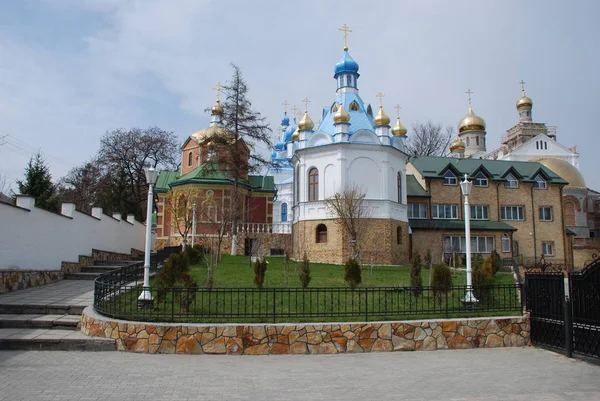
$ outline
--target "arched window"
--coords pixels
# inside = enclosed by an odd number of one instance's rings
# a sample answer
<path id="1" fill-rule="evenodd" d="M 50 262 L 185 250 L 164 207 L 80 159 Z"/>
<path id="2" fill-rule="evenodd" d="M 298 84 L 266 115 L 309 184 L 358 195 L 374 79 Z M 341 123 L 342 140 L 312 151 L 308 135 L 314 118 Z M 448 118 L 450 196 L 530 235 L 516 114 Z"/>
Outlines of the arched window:
<path id="1" fill-rule="evenodd" d="M 327 227 L 323 224 L 319 224 L 316 228 L 316 242 L 319 243 L 327 243 Z"/>
<path id="2" fill-rule="evenodd" d="M 346 82 L 347 86 L 352 86 L 352 77 L 351 75 L 347 75 L 346 78 Z"/>
<path id="3" fill-rule="evenodd" d="M 403 196 L 402 191 L 402 176 L 400 172 L 398 172 L 397 175 L 397 187 L 398 203 L 402 203 L 403 198 L 401 197 Z"/>
<path id="4" fill-rule="evenodd" d="M 544 150 L 547 150 L 548 149 L 547 144 L 548 143 L 544 141 Z"/>
<path id="5" fill-rule="evenodd" d="M 282 203 L 281 208 L 281 222 L 287 222 L 287 214 L 288 210 L 287 203 Z"/>
<path id="6" fill-rule="evenodd" d="M 190 151 L 188 154 L 188 166 L 192 166 L 193 162 L 193 153 Z"/>
<path id="7" fill-rule="evenodd" d="M 470 137 L 465 138 L 467 139 L 466 144 L 468 146 L 470 146 Z"/>
<path id="8" fill-rule="evenodd" d="M 476 145 L 479 146 L 479 136 L 477 136 L 475 137 L 476 141 Z"/>
<path id="9" fill-rule="evenodd" d="M 349 109 L 353 111 L 358 111 L 360 110 L 360 106 L 359 105 L 356 101 L 352 101 L 352 103 L 350 105 Z"/>
<path id="10" fill-rule="evenodd" d="M 314 167 L 309 170 L 308 175 L 308 201 L 317 201 L 318 199 L 318 170 Z"/>
<path id="11" fill-rule="evenodd" d="M 502 236 L 502 252 L 507 253 L 511 252 L 510 251 L 510 242 L 511 244 L 510 238 L 508 234 L 504 233 Z"/>
<path id="12" fill-rule="evenodd" d="M 402 230 L 401 226 L 398 226 L 396 231 L 397 239 L 397 244 L 402 244 Z"/>

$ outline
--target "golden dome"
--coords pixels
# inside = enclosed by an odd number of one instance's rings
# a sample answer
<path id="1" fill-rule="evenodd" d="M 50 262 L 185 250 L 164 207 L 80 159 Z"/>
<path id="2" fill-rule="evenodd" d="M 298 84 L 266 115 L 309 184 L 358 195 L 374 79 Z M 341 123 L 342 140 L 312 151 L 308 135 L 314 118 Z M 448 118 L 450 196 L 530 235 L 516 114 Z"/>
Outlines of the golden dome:
<path id="1" fill-rule="evenodd" d="M 392 129 L 392 132 L 394 136 L 404 136 L 407 134 L 407 130 L 400 121 L 400 118 L 398 117 L 395 125 Z"/>
<path id="2" fill-rule="evenodd" d="M 314 128 L 314 124 L 307 111 L 305 111 L 304 115 L 300 121 L 298 123 L 298 130 L 311 130 Z"/>
<path id="3" fill-rule="evenodd" d="M 473 112 L 471 107 L 469 107 L 468 114 L 459 122 L 458 127 L 459 133 L 470 131 L 485 131 L 486 125 L 485 121 L 480 117 Z"/>
<path id="4" fill-rule="evenodd" d="M 224 111 L 220 103 L 220 100 L 217 100 L 217 103 L 211 109 L 211 114 L 214 115 L 222 115 Z"/>
<path id="5" fill-rule="evenodd" d="M 457 135 L 456 137 L 453 141 L 450 146 L 450 150 L 451 152 L 458 151 L 464 151 L 465 149 L 465 144 Z"/>
<path id="6" fill-rule="evenodd" d="M 522 107 L 532 107 L 533 101 L 532 103 L 532 99 L 526 96 L 524 90 L 522 90 L 522 95 L 516 105 L 517 109 L 521 108 Z"/>
<path id="7" fill-rule="evenodd" d="M 375 124 L 376 126 L 389 125 L 390 121 L 390 120 L 389 116 L 385 113 L 382 107 L 382 105 L 379 105 L 379 110 L 377 114 L 374 119 Z"/>
<path id="8" fill-rule="evenodd" d="M 349 122 L 351 117 L 350 116 L 345 109 L 342 103 L 340 103 L 336 111 L 333 116 L 333 119 L 335 123 L 345 123 Z"/>
<path id="9" fill-rule="evenodd" d="M 568 182 L 568 187 L 583 188 L 587 188 L 584 179 L 582 175 L 577 168 L 568 162 L 564 160 L 553 158 L 540 158 L 542 159 L 532 160 L 539 163 L 548 168 Z"/>
<path id="10" fill-rule="evenodd" d="M 294 141 L 298 141 L 299 139 L 299 135 L 298 128 L 297 128 L 292 135 L 292 140 Z"/>
<path id="11" fill-rule="evenodd" d="M 197 131 L 190 136 L 199 143 L 203 142 L 217 135 L 231 135 L 224 127 L 211 126 L 206 129 Z"/>

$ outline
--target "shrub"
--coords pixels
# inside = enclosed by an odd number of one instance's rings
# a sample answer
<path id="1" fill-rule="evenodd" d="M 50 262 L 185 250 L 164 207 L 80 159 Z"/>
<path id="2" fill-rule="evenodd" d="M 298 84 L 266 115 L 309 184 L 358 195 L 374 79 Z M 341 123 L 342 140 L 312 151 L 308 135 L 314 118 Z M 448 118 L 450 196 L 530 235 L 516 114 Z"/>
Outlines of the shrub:
<path id="1" fill-rule="evenodd" d="M 304 289 L 308 288 L 308 286 L 311 280 L 311 276 L 309 260 L 308 259 L 306 254 L 305 252 L 303 259 L 303 260 L 300 265 L 300 271 L 299 276 L 301 284 Z"/>
<path id="2" fill-rule="evenodd" d="M 502 261 L 500 256 L 496 250 L 493 250 L 491 254 L 490 255 L 492 262 L 493 271 L 493 275 L 494 275 L 499 271 L 502 266 Z"/>
<path id="3" fill-rule="evenodd" d="M 184 273 L 189 272 L 189 260 L 186 253 L 175 253 L 170 255 L 167 261 L 161 269 L 159 274 L 158 285 L 160 287 L 171 287 L 175 286 L 175 283 L 181 281 Z"/>
<path id="4" fill-rule="evenodd" d="M 449 267 L 442 263 L 443 264 L 437 264 L 433 266 L 431 285 L 433 292 L 434 298 L 440 308 L 441 308 L 442 304 L 442 299 L 447 296 L 448 291 L 449 292 L 452 285 L 452 276 Z"/>
<path id="5" fill-rule="evenodd" d="M 199 264 L 203 255 L 200 249 L 196 246 L 197 247 L 187 247 L 185 251 L 186 256 L 187 255 L 189 262 L 191 265 L 195 265 Z"/>
<path id="6" fill-rule="evenodd" d="M 415 254 L 412 259 L 412 262 L 410 270 L 410 280 L 411 290 L 414 297 L 417 298 L 422 294 L 423 290 L 423 281 L 421 275 L 421 258 L 419 254 Z"/>
<path id="7" fill-rule="evenodd" d="M 266 269 L 267 271 L 267 262 L 265 259 L 261 258 L 257 258 L 254 265 L 254 273 L 255 275 L 254 282 L 257 287 L 257 288 L 262 289 L 264 284 Z"/>
<path id="8" fill-rule="evenodd" d="M 489 294 L 490 290 L 489 286 L 493 285 L 494 279 L 493 265 L 493 261 L 491 257 L 489 257 L 482 263 L 473 263 L 473 269 L 472 273 L 473 291 L 474 295 L 479 301 L 483 301 Z"/>
<path id="9" fill-rule="evenodd" d="M 358 261 L 354 258 L 350 258 L 345 264 L 345 272 L 344 279 L 348 284 L 351 289 L 355 289 L 362 281 L 362 270 L 360 265 Z"/>
<path id="10" fill-rule="evenodd" d="M 182 287 L 185 289 L 179 293 L 179 300 L 181 311 L 185 313 L 189 311 L 190 306 L 195 298 L 196 290 L 198 286 L 193 277 L 186 272 L 182 274 L 181 281 L 177 283 L 176 287 Z"/>

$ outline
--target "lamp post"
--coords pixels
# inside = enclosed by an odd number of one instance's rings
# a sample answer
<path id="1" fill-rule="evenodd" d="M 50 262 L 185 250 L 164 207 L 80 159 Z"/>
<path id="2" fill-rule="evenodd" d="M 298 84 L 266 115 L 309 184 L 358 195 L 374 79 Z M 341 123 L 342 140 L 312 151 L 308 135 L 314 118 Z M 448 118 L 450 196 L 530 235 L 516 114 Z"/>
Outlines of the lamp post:
<path id="1" fill-rule="evenodd" d="M 464 196 L 464 210 L 465 232 L 466 260 L 467 290 L 463 302 L 467 306 L 474 306 L 474 304 L 478 302 L 472 292 L 472 280 L 471 257 L 470 219 L 470 214 L 469 197 L 472 187 L 472 182 L 468 181 L 466 173 L 463 180 L 460 184 L 462 192 Z"/>
<path id="2" fill-rule="evenodd" d="M 193 215 L 192 222 L 192 248 L 193 248 L 195 244 L 196 224 L 196 217 L 197 205 L 195 201 L 192 206 Z"/>
<path id="3" fill-rule="evenodd" d="M 146 180 L 149 187 L 148 192 L 147 204 L 146 227 L 144 269 L 144 275 L 143 290 L 141 294 L 138 298 L 138 304 L 141 309 L 153 309 L 153 299 L 149 287 L 150 264 L 151 244 L 151 236 L 153 196 L 153 188 L 158 176 L 158 171 L 151 167 L 145 170 Z"/>

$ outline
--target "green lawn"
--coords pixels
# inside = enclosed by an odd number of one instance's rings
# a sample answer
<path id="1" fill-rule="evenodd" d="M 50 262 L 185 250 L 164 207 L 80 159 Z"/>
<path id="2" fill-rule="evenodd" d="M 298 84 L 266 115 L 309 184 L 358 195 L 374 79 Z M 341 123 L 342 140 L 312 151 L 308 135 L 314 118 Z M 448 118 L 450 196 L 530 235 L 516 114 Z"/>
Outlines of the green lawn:
<path id="1" fill-rule="evenodd" d="M 249 267 L 249 257 L 224 255 L 215 270 L 215 288 L 237 288 L 254 287 L 254 276 L 253 267 Z M 392 286 L 410 286 L 410 266 L 364 266 L 363 270 L 361 287 Z M 269 257 L 264 288 L 297 288 L 301 287 L 299 279 L 299 263 L 290 260 L 287 277 L 286 277 L 283 257 Z M 311 281 L 309 287 L 347 287 L 344 277 L 344 266 L 331 264 L 311 263 Z M 205 265 L 192 266 L 190 273 L 200 287 L 204 286 L 207 274 L 207 269 Z M 514 284 L 513 274 L 496 274 L 495 284 Z M 465 272 L 454 272 L 453 277 L 453 285 L 466 285 Z M 423 286 L 429 286 L 429 269 L 422 268 Z"/>

